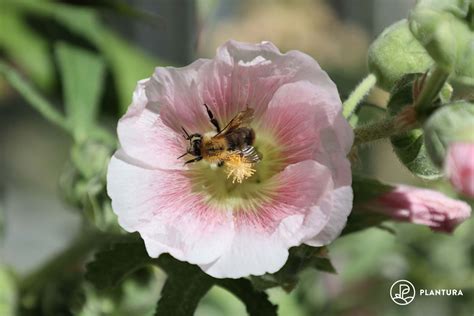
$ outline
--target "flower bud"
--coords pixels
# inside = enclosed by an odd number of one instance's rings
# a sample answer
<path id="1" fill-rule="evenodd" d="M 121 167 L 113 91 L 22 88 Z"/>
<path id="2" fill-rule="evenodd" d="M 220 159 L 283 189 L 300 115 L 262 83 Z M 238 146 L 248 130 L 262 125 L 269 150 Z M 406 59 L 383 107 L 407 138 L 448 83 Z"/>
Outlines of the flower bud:
<path id="1" fill-rule="evenodd" d="M 108 145 L 92 140 L 88 140 L 80 144 L 76 144 L 71 151 L 71 159 L 60 178 L 60 185 L 61 191 L 65 199 L 79 209 L 87 219 L 100 230 L 105 231 L 120 231 L 117 220 L 111 208 L 110 200 L 107 196 L 106 191 L 106 176 L 107 166 L 112 150 Z"/>
<path id="2" fill-rule="evenodd" d="M 465 84 L 474 85 L 474 66 L 472 62 L 474 59 L 474 33 L 470 28 L 466 17 L 461 17 L 463 12 L 460 8 L 457 15 L 452 14 L 452 10 L 444 10 L 435 9 L 425 6 L 417 6 L 417 8 L 411 12 L 409 19 L 409 26 L 414 36 L 425 48 L 428 53 L 438 66 L 449 72 L 454 74 L 453 78 Z"/>
<path id="3" fill-rule="evenodd" d="M 431 159 L 438 167 L 442 166 L 447 153 L 447 149 L 450 144 L 456 142 L 474 142 L 474 104 L 463 101 L 459 101 L 445 105 L 434 113 L 427 121 L 424 126 L 425 138 L 425 144 L 429 155 Z"/>
<path id="4" fill-rule="evenodd" d="M 404 74 L 409 73 L 424 72 L 434 63 L 421 44 L 415 38 L 409 29 L 407 20 L 402 20 L 387 28 L 371 45 L 368 52 L 368 66 L 370 71 L 376 75 L 377 79 L 377 85 L 389 92 L 400 78 L 401 79 Z"/>
<path id="5" fill-rule="evenodd" d="M 467 196 L 474 197 L 474 142 L 470 143 L 459 143 L 458 142 L 451 144 L 448 148 L 448 152 L 445 161 L 445 172 L 451 183 L 456 190 Z"/>
<path id="6" fill-rule="evenodd" d="M 391 191 L 379 197 L 371 208 L 375 210 L 391 217 L 396 220 L 425 225 L 436 231 L 449 233 L 453 232 L 456 227 L 470 216 L 471 212 L 471 208 L 467 203 L 450 198 L 439 192 L 431 190 L 401 185 L 396 187 Z"/>

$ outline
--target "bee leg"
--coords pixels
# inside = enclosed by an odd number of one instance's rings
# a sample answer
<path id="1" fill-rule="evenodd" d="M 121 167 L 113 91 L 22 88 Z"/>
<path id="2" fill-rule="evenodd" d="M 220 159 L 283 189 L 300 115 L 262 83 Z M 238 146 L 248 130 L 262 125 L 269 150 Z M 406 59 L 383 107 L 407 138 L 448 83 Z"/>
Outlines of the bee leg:
<path id="1" fill-rule="evenodd" d="M 202 157 L 196 157 L 196 158 L 189 160 L 184 163 L 184 165 L 195 162 L 199 161 L 203 159 Z"/>
<path id="2" fill-rule="evenodd" d="M 214 116 L 212 112 L 208 107 L 207 104 L 204 104 L 204 105 L 206 108 L 207 113 L 210 119 L 210 121 L 215 127 L 218 133 L 222 132 L 221 131 L 219 124 L 217 120 Z"/>

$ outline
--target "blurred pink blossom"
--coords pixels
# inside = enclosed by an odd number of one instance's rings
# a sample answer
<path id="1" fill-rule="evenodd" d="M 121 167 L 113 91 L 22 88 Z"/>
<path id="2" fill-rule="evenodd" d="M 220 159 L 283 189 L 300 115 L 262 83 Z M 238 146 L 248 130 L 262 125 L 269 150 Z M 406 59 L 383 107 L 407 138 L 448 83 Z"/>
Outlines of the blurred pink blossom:
<path id="1" fill-rule="evenodd" d="M 347 156 L 353 141 L 352 130 L 341 114 L 341 104 L 336 86 L 313 58 L 298 51 L 282 54 L 272 43 L 250 44 L 229 41 L 219 48 L 214 59 L 200 59 L 183 68 L 156 68 L 152 77 L 139 82 L 135 91 L 132 104 L 118 125 L 118 135 L 121 147 L 112 158 L 108 170 L 108 193 L 112 199 L 112 205 L 122 227 L 129 232 L 139 231 L 151 258 L 168 252 L 177 259 L 199 265 L 205 272 L 213 276 L 234 278 L 275 272 L 281 268 L 287 259 L 289 248 L 304 243 L 315 246 L 327 245 L 340 234 L 352 206 L 351 171 Z M 191 133 L 211 133 L 214 129 L 205 110 L 205 102 L 223 127 L 239 112 L 249 107 L 255 110 L 251 126 L 256 134 L 255 146 L 263 158 L 255 167 L 255 173 L 240 183 L 233 183 L 223 168 L 208 163 L 205 159 L 195 163 L 184 165 L 184 158 L 177 160 L 189 144 L 182 136 L 182 126 Z"/>
<path id="2" fill-rule="evenodd" d="M 389 216 L 394 219 L 428 226 L 432 229 L 436 231 L 451 233 L 461 223 L 465 220 L 470 217 L 471 209 L 467 203 L 450 198 L 439 192 L 427 189 L 423 189 L 414 187 L 399 185 L 394 189 L 378 198 L 372 208 Z"/>
<path id="3" fill-rule="evenodd" d="M 474 197 L 474 143 L 453 143 L 449 145 L 447 155 L 445 159 L 445 172 L 447 176 L 456 190 L 470 197 Z"/>

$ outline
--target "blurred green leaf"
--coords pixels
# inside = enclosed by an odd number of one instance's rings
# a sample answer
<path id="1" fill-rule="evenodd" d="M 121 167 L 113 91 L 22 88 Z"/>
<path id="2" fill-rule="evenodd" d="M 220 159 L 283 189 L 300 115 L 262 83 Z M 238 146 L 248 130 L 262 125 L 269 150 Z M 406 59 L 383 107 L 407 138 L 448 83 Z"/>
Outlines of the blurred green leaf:
<path id="1" fill-rule="evenodd" d="M 278 272 L 271 274 L 266 274 L 262 276 L 252 276 L 251 279 L 256 288 L 261 290 L 279 286 L 288 292 L 292 291 L 298 282 L 300 273 L 307 268 L 312 268 L 331 273 L 337 273 L 327 255 L 327 249 L 324 247 L 313 247 L 306 245 L 302 245 L 300 246 L 291 248 L 288 259 L 284 266 Z"/>
<path id="2" fill-rule="evenodd" d="M 85 278 L 95 285 L 94 286 L 100 290 L 115 287 L 130 273 L 148 264 L 151 264 L 152 260 L 147 254 L 142 241 L 137 239 L 137 240 L 116 243 L 108 250 L 103 250 L 96 253 L 94 260 L 87 264 Z"/>
<path id="3" fill-rule="evenodd" d="M 172 260 L 169 256 L 161 256 L 158 260 L 160 266 L 165 267 L 168 277 L 162 290 L 155 314 L 157 316 L 166 316 L 170 315 L 179 316 L 192 316 L 198 305 L 202 297 L 207 293 L 214 283 L 214 279 L 203 272 L 196 266 Z"/>
<path id="4" fill-rule="evenodd" d="M 250 316 L 277 316 L 277 306 L 272 304 L 268 299 L 268 295 L 262 291 L 256 290 L 250 281 L 246 279 L 239 279 L 235 280 L 227 279 L 223 279 L 221 280 L 217 280 L 217 285 L 229 291 L 239 298 L 245 305 L 247 311 Z"/>
<path id="5" fill-rule="evenodd" d="M 7 81 L 28 101 L 30 105 L 34 108 L 48 120 L 53 123 L 65 130 L 70 131 L 66 119 L 60 112 L 56 110 L 54 106 L 47 100 L 31 85 L 24 79 L 20 75 L 15 69 L 4 63 L 0 61 L 0 74 L 4 76 Z"/>
<path id="6" fill-rule="evenodd" d="M 435 179 L 441 177 L 441 172 L 433 164 L 429 158 L 424 142 L 422 129 L 414 129 L 410 131 L 399 135 L 392 136 L 390 140 L 397 156 L 400 160 L 412 173 L 421 178 L 426 179 Z M 391 96 L 387 106 L 390 114 L 395 115 L 399 113 L 406 107 L 413 103 L 413 83 L 420 74 L 407 74 L 400 79 L 391 91 Z"/>
<path id="7" fill-rule="evenodd" d="M 16 281 L 9 269 L 4 266 L 0 265 L 0 315 L 5 316 L 12 316 L 16 315 L 17 303 L 17 288 Z"/>
<path id="8" fill-rule="evenodd" d="M 85 277 L 98 289 L 108 289 L 116 286 L 130 273 L 148 264 L 155 264 L 167 273 L 167 280 L 162 290 L 162 294 L 157 306 L 156 315 L 192 315 L 200 300 L 213 285 L 221 286 L 242 300 L 251 316 L 257 315 L 270 316 L 276 315 L 276 307 L 270 303 L 266 294 L 255 289 L 247 279 L 215 279 L 205 273 L 198 267 L 185 262 L 178 261 L 167 254 L 162 255 L 157 259 L 150 258 L 146 252 L 143 241 L 136 236 L 127 236 L 125 241 L 116 243 L 109 249 L 98 252 L 93 261 L 86 265 L 87 271 Z M 323 268 L 328 268 L 326 263 Z"/>
<path id="9" fill-rule="evenodd" d="M 102 59 L 97 55 L 86 50 L 63 43 L 59 43 L 55 45 L 55 49 L 60 69 L 62 79 L 64 100 L 67 118 L 76 139 L 84 139 L 87 133 L 93 126 L 97 117 L 100 99 L 104 84 L 105 65 Z"/>
<path id="10" fill-rule="evenodd" d="M 84 8 L 57 3 L 28 0 L 15 1 L 11 0 L 6 0 L 5 4 L 22 12 L 31 13 L 50 18 L 63 25 L 70 31 L 83 37 L 95 45 L 107 61 L 111 69 L 118 94 L 120 103 L 120 112 L 124 113 L 131 101 L 132 94 L 138 80 L 145 78 L 150 76 L 156 66 L 160 64 L 158 60 L 147 55 L 137 48 L 131 45 L 103 25 L 100 21 L 97 11 L 90 8 Z"/>
<path id="11" fill-rule="evenodd" d="M 192 315 L 200 300 L 213 285 L 217 285 L 229 291 L 242 301 L 245 305 L 246 309 L 250 316 L 276 316 L 276 311 L 277 307 L 270 302 L 266 293 L 254 288 L 251 282 L 245 279 L 215 279 L 206 274 L 198 267 L 187 263 L 181 262 L 168 255 L 161 255 L 155 262 L 168 274 L 168 279 L 162 292 L 162 296 L 157 307 L 156 315 Z M 189 298 L 189 304 L 182 301 Z"/>
<path id="12" fill-rule="evenodd" d="M 26 23 L 23 17 L 14 10 L 6 10 L 2 8 L 0 11 L 0 50 L 4 51 L 9 60 L 11 60 L 21 68 L 36 84 L 42 88 L 48 88 L 52 86 L 54 75 L 54 67 L 49 52 L 48 42 L 33 31 Z"/>

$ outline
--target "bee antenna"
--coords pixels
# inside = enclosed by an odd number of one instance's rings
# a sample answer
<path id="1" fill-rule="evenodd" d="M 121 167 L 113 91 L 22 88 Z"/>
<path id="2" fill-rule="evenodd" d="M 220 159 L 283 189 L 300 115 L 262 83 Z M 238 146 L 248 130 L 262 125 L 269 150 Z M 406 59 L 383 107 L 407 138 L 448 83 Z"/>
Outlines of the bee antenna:
<path id="1" fill-rule="evenodd" d="M 183 154 L 176 158 L 179 159 L 183 157 L 188 154 L 187 152 Z"/>
<path id="2" fill-rule="evenodd" d="M 184 128 L 185 127 L 181 127 L 183 131 L 185 134 L 184 138 L 188 140 L 190 139 L 190 135 L 188 133 Z"/>

